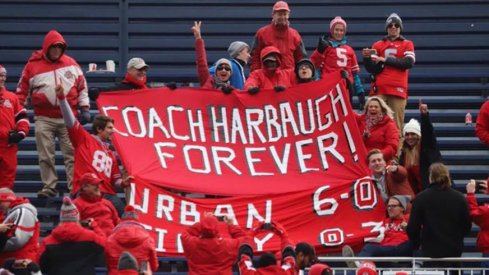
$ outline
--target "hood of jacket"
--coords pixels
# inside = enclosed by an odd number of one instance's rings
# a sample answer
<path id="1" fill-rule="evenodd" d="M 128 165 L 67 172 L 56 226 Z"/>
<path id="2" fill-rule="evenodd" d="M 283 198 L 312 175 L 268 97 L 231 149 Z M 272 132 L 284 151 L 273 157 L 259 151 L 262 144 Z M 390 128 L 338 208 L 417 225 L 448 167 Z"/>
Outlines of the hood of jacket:
<path id="1" fill-rule="evenodd" d="M 50 30 L 46 35 L 43 42 L 42 49 L 34 52 L 29 60 L 30 61 L 44 58 L 47 54 L 50 46 L 54 44 L 59 44 L 59 43 L 63 44 L 65 48 L 61 56 L 60 55 L 60 60 L 64 55 L 64 51 L 66 51 L 67 45 L 65 41 L 63 36 L 57 31 L 55 30 Z"/>
<path id="2" fill-rule="evenodd" d="M 13 212 L 14 211 L 19 208 L 23 208 L 31 212 L 37 219 L 37 209 L 32 205 L 28 199 L 21 197 L 17 197 L 11 204 L 9 213 Z"/>
<path id="3" fill-rule="evenodd" d="M 121 246 L 125 248 L 132 248 L 137 246 L 143 243 L 149 236 L 146 230 L 139 223 L 135 222 L 129 223 L 124 221 L 115 228 L 111 237 Z"/>
<path id="4" fill-rule="evenodd" d="M 261 63 L 262 61 L 262 65 L 264 68 L 264 58 L 269 55 L 274 53 L 277 58 L 278 66 L 279 68 L 281 64 L 281 54 L 277 47 L 271 46 L 267 46 L 261 50 L 260 57 Z"/>
<path id="5" fill-rule="evenodd" d="M 66 223 L 62 223 L 58 226 L 52 231 L 51 236 L 57 240 L 62 243 L 67 242 L 72 242 L 78 240 L 80 236 L 80 231 L 85 230 L 89 230 L 84 228 L 77 222 L 64 222 Z"/>

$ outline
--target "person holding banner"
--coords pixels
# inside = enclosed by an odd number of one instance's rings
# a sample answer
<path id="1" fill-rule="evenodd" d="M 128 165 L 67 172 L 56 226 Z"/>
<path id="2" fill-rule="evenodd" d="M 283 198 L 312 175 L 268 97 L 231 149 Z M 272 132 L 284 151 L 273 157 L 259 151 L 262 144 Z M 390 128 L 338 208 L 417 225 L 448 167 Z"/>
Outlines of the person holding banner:
<path id="1" fill-rule="evenodd" d="M 195 44 L 197 64 L 197 69 L 199 81 L 202 88 L 214 89 L 218 89 L 222 90 L 226 94 L 231 93 L 234 89 L 230 83 L 230 79 L 233 73 L 231 63 L 228 59 L 222 58 L 217 61 L 214 75 L 211 75 L 209 71 L 204 41 L 201 35 L 201 27 L 202 21 L 197 21 L 199 22 L 194 22 L 192 29 L 195 39 Z"/>
<path id="2" fill-rule="evenodd" d="M 367 152 L 373 149 L 379 149 L 382 153 L 386 162 L 389 163 L 394 157 L 397 154 L 399 145 L 399 132 L 393 119 L 393 111 L 385 102 L 382 98 L 375 96 L 371 96 L 367 101 L 365 105 L 363 114 L 356 116 L 359 129 L 363 136 L 363 139 Z"/>
<path id="3" fill-rule="evenodd" d="M 292 275 L 296 274 L 295 265 L 296 265 L 295 258 L 295 252 L 293 247 L 283 226 L 276 222 L 270 223 L 261 223 L 258 227 L 253 230 L 253 234 L 257 234 L 264 231 L 270 231 L 281 238 L 281 252 L 282 258 L 281 265 L 277 265 L 277 261 L 274 254 L 270 252 L 264 253 L 259 259 L 256 268 L 253 264 L 253 250 L 251 245 L 246 241 L 240 246 L 239 251 L 238 263 L 239 273 L 242 275 L 262 275 L 271 274 L 285 275 L 289 274 Z"/>
<path id="4" fill-rule="evenodd" d="M 201 222 L 197 222 L 182 233 L 181 239 L 184 250 L 184 254 L 187 259 L 190 275 L 205 274 L 232 274 L 232 268 L 237 258 L 240 245 L 246 237 L 244 230 L 239 226 L 234 224 L 234 220 L 227 216 L 223 216 L 223 220 L 226 224 L 231 238 L 222 236 L 218 233 L 219 222 L 216 216 L 211 213 L 205 213 Z"/>
<path id="5" fill-rule="evenodd" d="M 249 63 L 250 59 L 250 48 L 248 44 L 244 42 L 240 41 L 235 41 L 230 44 L 228 48 L 228 52 L 231 58 L 229 60 L 231 64 L 231 68 L 233 73 L 230 79 L 230 84 L 237 89 L 242 90 L 244 89 L 244 84 L 246 80 L 245 72 L 244 71 L 244 67 Z M 214 75 L 216 70 L 216 64 L 209 68 L 210 75 Z"/>
<path id="6" fill-rule="evenodd" d="M 311 82 L 316 80 L 316 70 L 314 64 L 308 59 L 301 59 L 296 65 L 294 70 L 295 74 L 294 84 L 299 84 Z"/>
<path id="7" fill-rule="evenodd" d="M 321 70 L 321 78 L 325 78 L 330 73 L 339 70 L 346 70 L 348 73 L 350 82 L 354 84 L 354 89 L 358 97 L 360 104 L 360 110 L 365 104 L 365 95 L 363 86 L 359 74 L 360 70 L 355 53 L 352 47 L 348 45 L 346 37 L 347 23 L 340 16 L 336 16 L 330 23 L 329 28 L 329 35 L 324 35 L 319 38 L 318 45 L 316 49 L 311 56 L 311 59 L 315 66 Z"/>
<path id="8" fill-rule="evenodd" d="M 282 64 L 281 63 L 282 56 L 280 51 L 275 46 L 268 46 L 261 51 L 261 56 L 262 68 L 256 70 L 251 73 L 245 84 L 245 89 L 247 89 L 249 94 L 256 94 L 262 89 L 273 89 L 277 92 L 284 91 L 288 87 L 292 86 L 293 76 L 293 69 L 281 69 Z"/>
<path id="9" fill-rule="evenodd" d="M 99 115 L 94 118 L 92 126 L 95 136 L 87 132 L 75 118 L 69 107 L 64 91 L 63 85 L 58 84 L 55 89 L 65 124 L 68 129 L 69 137 L 74 147 L 75 153 L 75 166 L 73 178 L 73 186 L 70 194 L 75 198 L 81 186 L 80 180 L 86 172 L 93 173 L 103 180 L 100 189 L 106 199 L 110 201 L 118 211 L 119 215 L 123 214 L 125 204 L 116 194 L 116 187 L 127 188 L 132 178 L 131 176 L 127 177 L 123 179 L 121 175 L 117 160 L 114 154 L 107 143 L 111 138 L 114 132 L 114 120 L 107 116 Z"/>

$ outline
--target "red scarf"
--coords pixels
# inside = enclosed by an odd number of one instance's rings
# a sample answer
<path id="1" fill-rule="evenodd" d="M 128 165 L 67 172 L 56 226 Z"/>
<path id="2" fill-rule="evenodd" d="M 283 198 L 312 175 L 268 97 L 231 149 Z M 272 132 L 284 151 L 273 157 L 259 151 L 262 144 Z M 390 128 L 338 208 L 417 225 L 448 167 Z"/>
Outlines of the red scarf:
<path id="1" fill-rule="evenodd" d="M 138 86 L 138 88 L 143 89 L 147 88 L 146 83 L 147 79 L 146 76 L 141 80 L 135 78 L 128 73 L 126 73 L 125 77 L 123 81 L 123 82 L 130 83 L 134 84 Z"/>

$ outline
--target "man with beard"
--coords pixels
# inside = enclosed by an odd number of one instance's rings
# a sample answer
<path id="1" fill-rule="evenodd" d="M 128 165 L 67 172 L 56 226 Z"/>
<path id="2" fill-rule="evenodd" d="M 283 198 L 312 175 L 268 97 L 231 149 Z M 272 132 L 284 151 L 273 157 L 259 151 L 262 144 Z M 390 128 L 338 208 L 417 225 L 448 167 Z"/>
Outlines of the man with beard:
<path id="1" fill-rule="evenodd" d="M 262 67 L 261 58 L 260 58 L 262 50 L 263 49 L 269 46 L 273 46 L 277 48 L 282 55 L 282 68 L 287 69 L 294 69 L 295 64 L 300 60 L 307 56 L 307 54 L 301 37 L 298 31 L 290 27 L 289 26 L 289 20 L 290 10 L 288 4 L 284 1 L 278 1 L 273 5 L 272 19 L 272 23 L 259 29 L 256 33 L 252 47 L 252 53 L 251 72 Z"/>

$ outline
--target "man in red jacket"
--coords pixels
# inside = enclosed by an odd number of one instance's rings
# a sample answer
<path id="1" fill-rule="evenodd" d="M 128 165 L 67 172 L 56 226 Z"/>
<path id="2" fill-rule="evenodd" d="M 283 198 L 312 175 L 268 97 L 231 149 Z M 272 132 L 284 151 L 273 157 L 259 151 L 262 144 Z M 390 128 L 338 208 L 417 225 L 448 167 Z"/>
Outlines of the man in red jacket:
<path id="1" fill-rule="evenodd" d="M 93 173 L 85 173 L 80 180 L 81 187 L 78 198 L 73 201 L 80 213 L 80 217 L 82 221 L 87 221 L 91 219 L 95 220 L 103 232 L 105 233 L 106 237 L 110 236 L 114 228 L 120 221 L 117 211 L 111 202 L 103 198 L 99 187 L 103 180 Z"/>
<path id="2" fill-rule="evenodd" d="M 74 163 L 73 148 L 68 137 L 68 133 L 64 125 L 58 101 L 55 92 L 55 86 L 60 85 L 64 88 L 71 112 L 77 113 L 77 108 L 80 108 L 85 121 L 90 121 L 89 100 L 87 90 L 87 84 L 80 67 L 74 59 L 65 54 L 67 44 L 62 35 L 54 30 L 50 30 L 45 37 L 42 49 L 33 53 L 23 71 L 16 92 L 21 105 L 25 105 L 28 97 L 31 96 L 31 103 L 34 109 L 36 134 L 36 141 L 38 153 L 41 178 L 44 186 L 38 194 L 41 197 L 51 197 L 57 194 L 56 188 L 58 177 L 55 168 L 55 138 L 57 137 L 60 143 L 60 148 L 63 153 L 67 179 L 69 189 L 71 189 L 71 183 Z"/>
<path id="3" fill-rule="evenodd" d="M 8 239 L 0 255 L 0 267 L 6 259 L 13 258 L 20 260 L 26 259 L 32 261 L 37 262 L 38 244 L 40 229 L 40 225 L 37 216 L 37 209 L 30 203 L 28 199 L 21 197 L 16 197 L 13 191 L 7 188 L 0 188 L 0 211 L 5 217 L 2 223 L 5 224 L 13 224 L 7 234 Z"/>
<path id="4" fill-rule="evenodd" d="M 103 253 L 106 243 L 106 237 L 95 221 L 91 221 L 87 226 L 88 228 L 82 227 L 78 210 L 69 197 L 65 197 L 60 212 L 60 223 L 53 231 L 50 235 L 43 239 L 40 245 L 39 254 L 39 261 L 42 272 L 52 275 L 60 275 L 69 274 L 78 275 L 96 274 L 95 267 L 97 260 Z"/>
<path id="5" fill-rule="evenodd" d="M 282 68 L 287 69 L 294 69 L 296 63 L 307 55 L 301 36 L 298 31 L 289 26 L 289 20 L 290 10 L 288 4 L 284 1 L 278 1 L 273 5 L 272 18 L 272 23 L 261 28 L 256 32 L 252 47 L 252 52 L 251 71 L 252 71 L 262 68 L 261 57 L 261 51 L 268 46 L 274 46 L 283 54 Z"/>
<path id="6" fill-rule="evenodd" d="M 218 227 L 219 220 L 210 213 L 206 213 L 200 222 L 196 223 L 183 232 L 181 238 L 185 256 L 188 262 L 189 270 L 189 275 L 206 274 L 214 274 L 231 275 L 233 266 L 237 259 L 239 247 L 241 242 L 246 236 L 245 232 L 238 226 L 233 224 L 233 220 L 225 216 L 224 220 L 227 224 L 227 228 L 231 237 L 224 237 L 219 234 Z"/>
<path id="7" fill-rule="evenodd" d="M 106 252 L 106 261 L 109 275 L 114 275 L 118 274 L 117 267 L 119 259 L 122 253 L 126 251 L 131 253 L 138 260 L 138 266 L 145 266 L 141 263 L 146 263 L 148 267 L 154 272 L 158 269 L 158 260 L 156 252 L 154 240 L 140 222 L 136 211 L 132 205 L 127 205 L 123 216 L 120 223 L 114 228 L 112 235 L 108 238 Z"/>
<path id="8" fill-rule="evenodd" d="M 27 117 L 26 110 L 20 105 L 17 97 L 12 93 L 6 90 L 5 85 L 7 77 L 7 70 L 0 64 L 0 187 L 6 187 L 13 190 L 17 164 L 17 154 L 18 148 L 17 144 L 27 136 L 29 131 L 29 121 Z"/>

